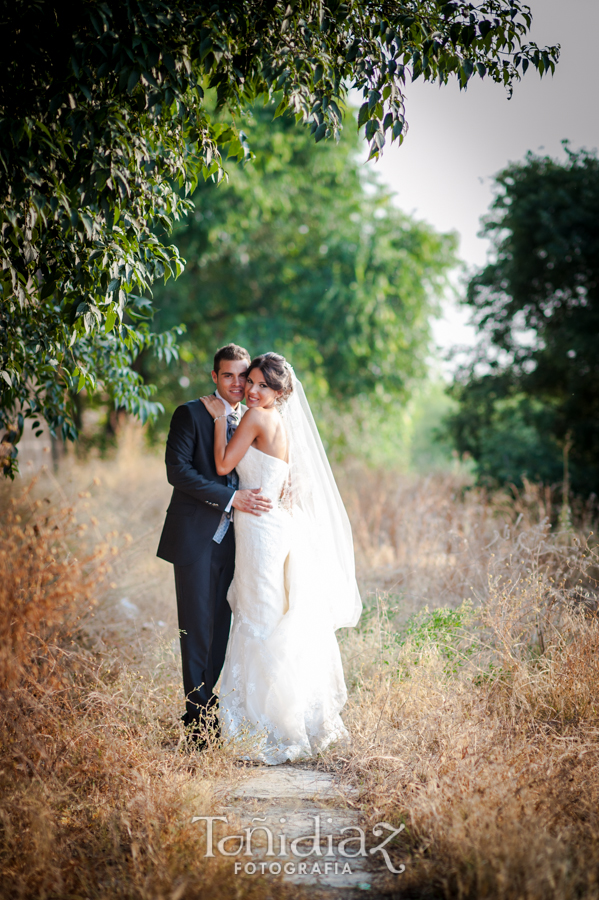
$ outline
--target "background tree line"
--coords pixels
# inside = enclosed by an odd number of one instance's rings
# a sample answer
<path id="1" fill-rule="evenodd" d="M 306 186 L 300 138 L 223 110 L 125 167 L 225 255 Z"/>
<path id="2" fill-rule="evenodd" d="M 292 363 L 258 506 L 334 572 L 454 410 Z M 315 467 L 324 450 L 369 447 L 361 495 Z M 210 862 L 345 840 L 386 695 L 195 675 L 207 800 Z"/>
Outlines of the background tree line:
<path id="1" fill-rule="evenodd" d="M 378 183 L 372 171 L 366 168 L 354 119 L 348 114 L 341 142 L 317 146 L 288 114 L 273 120 L 273 107 L 258 105 L 244 124 L 255 159 L 231 171 L 228 185 L 199 184 L 192 198 L 196 210 L 173 230 L 173 238 L 187 262 L 184 274 L 154 289 L 155 325 L 161 332 L 184 322 L 186 331 L 179 341 L 179 359 L 169 367 L 159 366 L 149 353 L 143 357 L 143 371 L 157 385 L 167 412 L 156 421 L 162 433 L 176 404 L 197 396 L 208 385 L 214 347 L 231 340 L 247 346 L 253 354 L 274 348 L 288 357 L 307 387 L 331 452 L 375 459 L 405 459 L 410 424 L 404 406 L 427 374 L 431 318 L 439 309 L 449 271 L 455 264 L 456 235 L 444 235 L 404 214 L 394 205 L 392 194 Z"/>
<path id="2" fill-rule="evenodd" d="M 492 485 L 522 482 L 522 476 L 549 484 L 563 481 L 566 460 L 572 489 L 581 494 L 599 493 L 599 215 L 599 162 L 596 153 L 572 150 L 565 144 L 565 161 L 529 154 L 523 162 L 509 166 L 496 177 L 497 196 L 482 230 L 492 241 L 492 261 L 470 281 L 466 299 L 481 338 L 469 365 L 460 373 L 452 392 L 460 405 L 449 421 L 450 434 L 459 452 L 469 452 L 475 461 L 480 480 Z"/>
<path id="3" fill-rule="evenodd" d="M 455 255 L 452 240 L 401 214 L 377 183 L 361 177 L 352 123 L 337 146 L 322 139 L 340 136 L 348 89 L 362 94 L 357 123 L 373 158 L 406 133 L 405 87 L 408 80 L 457 80 L 463 89 L 473 77 L 488 77 L 510 89 L 529 67 L 552 73 L 560 50 L 530 43 L 531 10 L 517 0 L 487 0 L 477 5 L 456 0 L 410 0 L 387 8 L 369 0 L 285 3 L 97 0 L 82 5 L 19 0 L 1 11 L 5 68 L 0 83 L 0 415 L 3 469 L 15 474 L 18 442 L 27 417 L 39 432 L 44 419 L 54 434 L 76 438 L 84 404 L 106 401 L 146 419 L 160 415 L 156 384 L 168 407 L 189 396 L 206 364 L 210 346 L 233 337 L 257 350 L 275 344 L 292 358 L 319 404 L 331 445 L 355 453 L 371 434 L 392 453 L 401 442 L 403 413 L 426 367 L 430 321 Z M 495 485 L 527 477 L 553 482 L 562 478 L 564 453 L 569 454 L 573 487 L 579 491 L 598 490 L 597 453 L 597 158 L 591 154 L 570 152 L 566 163 L 533 156 L 499 174 L 497 200 L 484 228 L 494 242 L 494 259 L 470 284 L 467 299 L 482 337 L 478 352 L 452 389 L 457 408 L 446 429 L 459 451 L 471 454 L 481 478 Z M 152 291 L 159 281 L 180 275 L 188 258 L 187 280 Z M 177 370 L 163 367 L 177 358 L 179 324 L 187 325 Z M 229 168 L 230 184 L 217 189 Z"/>

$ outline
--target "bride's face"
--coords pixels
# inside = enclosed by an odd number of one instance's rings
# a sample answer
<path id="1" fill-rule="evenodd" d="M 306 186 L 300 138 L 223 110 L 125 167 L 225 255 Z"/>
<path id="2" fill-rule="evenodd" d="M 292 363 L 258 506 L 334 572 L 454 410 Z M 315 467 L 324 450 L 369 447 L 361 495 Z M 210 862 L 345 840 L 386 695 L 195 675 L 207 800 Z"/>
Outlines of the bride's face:
<path id="1" fill-rule="evenodd" d="M 260 369 L 254 368 L 248 374 L 245 389 L 245 398 L 247 407 L 256 407 L 269 408 L 273 406 L 276 399 L 282 392 L 276 391 L 269 387 L 263 377 L 263 373 Z"/>

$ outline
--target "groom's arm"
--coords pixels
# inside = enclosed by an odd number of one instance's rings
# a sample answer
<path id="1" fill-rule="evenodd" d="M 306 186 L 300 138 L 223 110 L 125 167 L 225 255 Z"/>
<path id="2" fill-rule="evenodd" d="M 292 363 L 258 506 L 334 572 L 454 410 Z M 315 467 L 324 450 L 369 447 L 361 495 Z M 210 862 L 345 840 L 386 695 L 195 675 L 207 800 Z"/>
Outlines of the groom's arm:
<path id="1" fill-rule="evenodd" d="M 168 481 L 173 487 L 186 493 L 197 500 L 224 511 L 232 499 L 234 492 L 233 488 L 213 481 L 202 475 L 193 465 L 196 433 L 191 412 L 186 405 L 177 408 L 172 418 L 166 448 L 166 464 Z"/>

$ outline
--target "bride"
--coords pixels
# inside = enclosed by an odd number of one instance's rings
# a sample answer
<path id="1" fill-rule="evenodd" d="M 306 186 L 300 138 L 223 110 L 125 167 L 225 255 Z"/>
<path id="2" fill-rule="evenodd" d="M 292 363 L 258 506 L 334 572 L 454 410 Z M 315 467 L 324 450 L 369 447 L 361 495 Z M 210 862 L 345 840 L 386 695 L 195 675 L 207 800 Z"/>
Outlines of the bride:
<path id="1" fill-rule="evenodd" d="M 226 442 L 227 421 L 223 402 L 214 395 L 200 398 L 215 421 L 215 463 L 219 476 L 237 470 L 241 489 L 259 487 L 273 502 L 273 510 L 261 516 L 235 511 L 236 570 L 227 597 L 234 616 L 222 674 L 219 707 L 223 736 L 232 738 L 250 734 L 256 748 L 251 757 L 272 765 L 309 756 L 348 736 L 339 714 L 347 697 L 335 629 L 356 625 L 362 609 L 356 582 L 351 527 L 301 384 L 283 357 L 271 352 L 255 358 L 248 367 L 245 394 L 247 409 L 230 442 Z"/>

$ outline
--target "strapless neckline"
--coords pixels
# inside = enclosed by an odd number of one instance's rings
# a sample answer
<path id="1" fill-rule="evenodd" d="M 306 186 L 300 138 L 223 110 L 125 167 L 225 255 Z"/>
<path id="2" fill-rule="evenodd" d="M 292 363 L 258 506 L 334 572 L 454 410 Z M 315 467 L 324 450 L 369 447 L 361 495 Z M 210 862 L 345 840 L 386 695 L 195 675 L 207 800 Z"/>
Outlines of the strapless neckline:
<path id="1" fill-rule="evenodd" d="M 262 451 L 252 445 L 248 448 L 251 449 L 265 457 L 269 459 L 277 461 L 282 463 L 288 467 L 289 463 L 282 459 L 278 457 L 273 456 Z"/>

